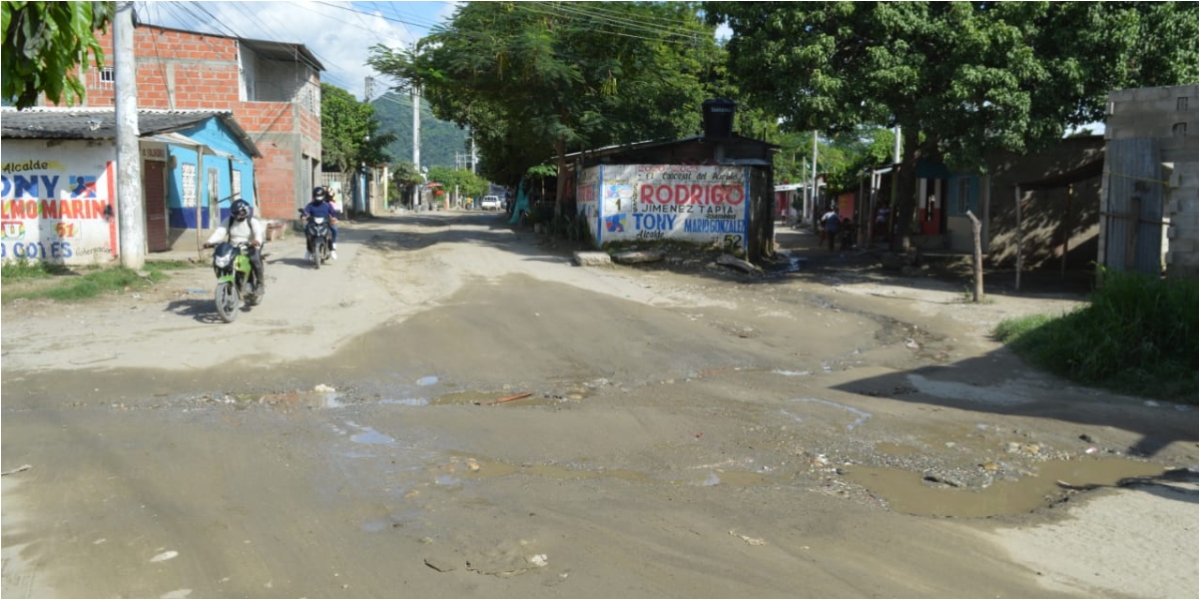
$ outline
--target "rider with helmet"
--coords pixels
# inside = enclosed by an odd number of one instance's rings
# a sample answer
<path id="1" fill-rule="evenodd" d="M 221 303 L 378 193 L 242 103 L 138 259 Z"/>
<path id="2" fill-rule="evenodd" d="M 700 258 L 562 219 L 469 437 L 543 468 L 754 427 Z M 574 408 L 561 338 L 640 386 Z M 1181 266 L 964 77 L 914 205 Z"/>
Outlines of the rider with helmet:
<path id="1" fill-rule="evenodd" d="M 259 294 L 265 293 L 265 281 L 260 249 L 265 241 L 266 228 L 259 219 L 251 217 L 251 208 L 248 202 L 242 199 L 237 199 L 230 206 L 230 217 L 217 228 L 204 245 L 207 249 L 221 242 L 227 241 L 236 246 L 248 245 L 248 257 L 251 263 Z"/>
<path id="2" fill-rule="evenodd" d="M 317 186 L 313 191 L 312 201 L 301 210 L 303 218 L 316 217 L 323 217 L 329 222 L 331 238 L 330 259 L 336 260 L 337 237 L 338 233 L 336 225 L 339 212 L 336 207 L 331 201 L 331 196 L 323 186 Z M 306 252 L 305 261 L 310 260 L 311 256 Z"/>

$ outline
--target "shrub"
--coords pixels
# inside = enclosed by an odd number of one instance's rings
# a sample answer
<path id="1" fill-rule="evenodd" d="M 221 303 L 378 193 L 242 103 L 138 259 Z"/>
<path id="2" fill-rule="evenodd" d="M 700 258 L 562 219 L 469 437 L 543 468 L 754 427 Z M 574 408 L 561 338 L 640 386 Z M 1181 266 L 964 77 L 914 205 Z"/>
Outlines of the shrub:
<path id="1" fill-rule="evenodd" d="M 1060 317 L 1036 316 L 1002 322 L 993 333 L 1031 363 L 1076 381 L 1139 395 L 1196 402 L 1197 364 L 1200 353 L 1200 337 L 1198 333 L 1198 310 L 1200 291 L 1195 280 L 1165 280 L 1135 273 L 1102 273 L 1102 285 L 1092 296 L 1090 304 Z"/>

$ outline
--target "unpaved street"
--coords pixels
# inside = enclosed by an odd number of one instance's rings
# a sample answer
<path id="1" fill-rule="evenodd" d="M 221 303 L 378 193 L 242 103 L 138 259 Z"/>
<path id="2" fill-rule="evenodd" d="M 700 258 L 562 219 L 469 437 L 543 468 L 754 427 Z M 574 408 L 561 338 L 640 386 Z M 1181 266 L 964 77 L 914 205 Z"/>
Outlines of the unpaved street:
<path id="1" fill-rule="evenodd" d="M 318 271 L 303 263 L 303 242 L 295 236 L 267 246 L 268 297 L 229 325 L 215 320 L 208 267 L 180 271 L 155 289 L 79 305 L 28 302 L 5 305 L 2 324 L 2 465 L 3 475 L 3 597 L 1196 597 L 1198 590 L 1197 495 L 1196 409 L 1085 389 L 1031 370 L 986 336 L 1006 316 L 1071 309 L 1078 298 L 1004 295 L 980 306 L 962 303 L 962 284 L 888 277 L 847 257 L 825 255 L 804 235 L 781 231 L 779 243 L 807 260 L 793 273 L 750 277 L 686 254 L 648 267 L 584 268 L 531 232 L 511 230 L 495 213 L 424 213 L 346 224 L 337 262 Z"/>

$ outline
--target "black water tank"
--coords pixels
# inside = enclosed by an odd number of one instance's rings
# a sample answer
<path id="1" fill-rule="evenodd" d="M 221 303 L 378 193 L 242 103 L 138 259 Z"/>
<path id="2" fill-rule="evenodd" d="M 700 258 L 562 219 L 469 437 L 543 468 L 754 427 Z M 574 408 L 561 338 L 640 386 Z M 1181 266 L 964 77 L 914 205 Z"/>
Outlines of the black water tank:
<path id="1" fill-rule="evenodd" d="M 709 99 L 702 103 L 703 115 L 704 137 L 708 138 L 721 139 L 732 137 L 734 116 L 737 104 L 727 99 Z"/>

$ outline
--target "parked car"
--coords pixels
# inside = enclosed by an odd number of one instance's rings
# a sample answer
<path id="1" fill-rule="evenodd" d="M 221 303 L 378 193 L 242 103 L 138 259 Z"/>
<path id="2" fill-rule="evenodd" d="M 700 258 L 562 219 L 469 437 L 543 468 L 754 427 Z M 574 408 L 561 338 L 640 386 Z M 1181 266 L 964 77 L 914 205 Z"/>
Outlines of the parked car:
<path id="1" fill-rule="evenodd" d="M 486 210 L 499 210 L 502 206 L 501 202 L 498 196 L 493 195 L 483 196 L 481 204 L 481 209 Z"/>

